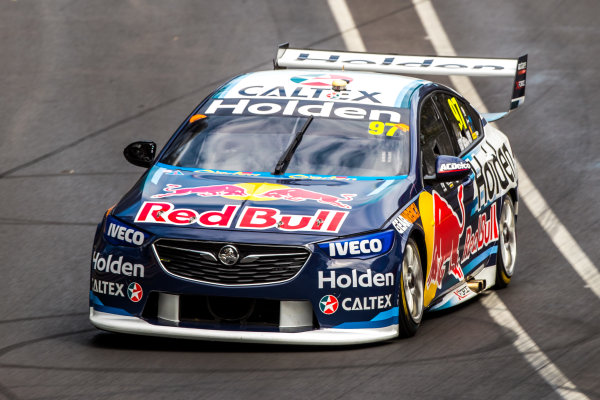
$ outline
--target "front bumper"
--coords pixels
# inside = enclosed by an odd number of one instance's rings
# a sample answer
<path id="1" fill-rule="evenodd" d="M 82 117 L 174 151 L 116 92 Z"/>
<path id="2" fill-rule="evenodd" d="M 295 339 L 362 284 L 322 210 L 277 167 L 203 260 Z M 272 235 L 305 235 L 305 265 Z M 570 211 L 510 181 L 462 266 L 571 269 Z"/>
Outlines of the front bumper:
<path id="1" fill-rule="evenodd" d="M 286 344 L 297 345 L 350 345 L 377 342 L 392 339 L 398 336 L 398 326 L 394 325 L 378 328 L 354 329 L 342 329 L 330 328 L 298 332 L 268 332 L 246 331 L 231 331 L 207 329 L 189 328 L 184 327 L 152 324 L 140 318 L 133 316 L 126 316 L 107 313 L 95 310 L 90 306 L 90 320 L 93 325 L 100 329 L 113 332 L 175 338 L 214 341 L 257 343 Z"/>

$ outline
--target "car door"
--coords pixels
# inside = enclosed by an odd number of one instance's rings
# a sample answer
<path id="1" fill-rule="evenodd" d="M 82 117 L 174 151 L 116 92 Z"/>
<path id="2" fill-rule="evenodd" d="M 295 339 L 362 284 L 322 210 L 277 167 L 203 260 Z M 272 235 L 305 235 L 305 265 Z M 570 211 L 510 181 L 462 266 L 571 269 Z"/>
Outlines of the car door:
<path id="1" fill-rule="evenodd" d="M 473 195 L 472 180 L 449 182 L 442 182 L 431 179 L 435 174 L 437 156 L 457 156 L 462 152 L 461 148 L 466 149 L 473 141 L 459 143 L 449 123 L 445 110 L 439 103 L 445 100 L 441 92 L 435 92 L 423 100 L 419 112 L 419 135 L 422 171 L 424 178 L 424 189 L 428 194 L 421 196 L 420 204 L 428 252 L 428 270 L 425 285 L 425 305 L 441 294 L 463 281 L 465 277 L 461 266 L 462 240 L 465 225 L 473 218 L 465 212 L 465 203 L 472 203 Z M 427 209 L 431 209 L 431 216 L 427 216 Z"/>
<path id="2" fill-rule="evenodd" d="M 473 172 L 467 182 L 463 183 L 464 189 L 463 202 L 466 209 L 463 236 L 460 244 L 461 266 L 463 273 L 467 275 L 479 267 L 480 262 L 471 262 L 481 249 L 497 238 L 497 231 L 492 231 L 495 225 L 489 222 L 496 217 L 495 210 L 490 207 L 483 207 L 480 201 L 481 193 L 475 193 L 474 182 L 477 176 L 481 176 L 481 166 L 475 162 L 470 162 Z M 456 155 L 467 161 L 473 160 L 473 154 L 481 150 L 483 131 L 480 117 L 465 100 L 454 94 L 446 92 L 439 92 L 434 95 L 433 99 L 450 133 L 450 138 L 455 144 Z"/>

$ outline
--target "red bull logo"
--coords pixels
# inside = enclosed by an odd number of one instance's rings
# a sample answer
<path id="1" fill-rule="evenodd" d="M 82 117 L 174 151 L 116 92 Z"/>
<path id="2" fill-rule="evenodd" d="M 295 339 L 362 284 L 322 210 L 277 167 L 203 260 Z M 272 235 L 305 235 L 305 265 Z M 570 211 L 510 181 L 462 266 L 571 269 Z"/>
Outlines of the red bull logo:
<path id="1" fill-rule="evenodd" d="M 248 194 L 244 188 L 234 185 L 219 185 L 209 186 L 191 187 L 185 188 L 180 185 L 169 184 L 162 190 L 167 193 L 162 193 L 151 196 L 153 198 L 162 198 L 176 196 L 183 196 L 193 194 L 204 197 L 223 196 L 247 196 Z"/>
<path id="2" fill-rule="evenodd" d="M 257 196 L 264 198 L 287 200 L 290 201 L 297 202 L 309 200 L 317 201 L 319 203 L 333 206 L 345 209 L 351 209 L 351 206 L 341 202 L 344 201 L 351 201 L 357 194 L 342 194 L 341 197 L 334 196 L 299 188 L 287 188 L 285 189 L 276 189 L 263 193 Z"/>
<path id="3" fill-rule="evenodd" d="M 352 200 L 357 194 L 341 194 L 340 197 L 313 191 L 301 188 L 294 188 L 283 185 L 263 183 L 244 183 L 240 184 L 232 184 L 192 187 L 182 187 L 181 185 L 169 184 L 163 189 L 163 193 L 153 195 L 152 198 L 163 198 L 177 196 L 195 195 L 203 197 L 211 197 L 216 196 L 230 198 L 238 200 L 268 201 L 271 200 L 283 200 L 295 202 L 308 201 L 314 201 L 318 203 L 344 209 L 351 209 L 351 205 L 344 203 Z"/>
<path id="4" fill-rule="evenodd" d="M 463 200 L 463 186 L 458 187 L 458 200 L 460 207 L 461 216 L 459 217 L 445 199 L 435 192 L 433 192 L 434 215 L 434 246 L 431 270 L 426 283 L 427 289 L 432 284 L 436 285 L 440 288 L 447 267 L 449 273 L 459 280 L 464 279 L 464 274 L 460 265 L 459 250 L 459 242 L 463 232 L 465 214 Z"/>
<path id="5" fill-rule="evenodd" d="M 235 227 L 239 229 L 266 230 L 274 228 L 284 231 L 304 231 L 337 233 L 348 215 L 348 211 L 318 210 L 312 215 L 283 214 L 279 209 L 260 207 L 245 207 L 239 215 L 238 221 Z M 199 225 L 206 228 L 229 228 L 238 213 L 239 206 L 233 205 L 226 205 L 220 210 L 213 210 L 199 213 L 195 210 L 186 208 L 177 208 L 172 203 L 164 202 L 144 202 L 135 218 L 136 223 L 152 223 L 176 225 Z"/>

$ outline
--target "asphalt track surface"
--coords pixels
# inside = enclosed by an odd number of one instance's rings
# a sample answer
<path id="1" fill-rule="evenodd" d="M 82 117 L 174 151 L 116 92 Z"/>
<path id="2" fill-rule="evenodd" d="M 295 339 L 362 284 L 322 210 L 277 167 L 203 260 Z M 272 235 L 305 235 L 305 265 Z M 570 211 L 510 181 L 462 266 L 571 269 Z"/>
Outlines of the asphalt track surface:
<path id="1" fill-rule="evenodd" d="M 428 315 L 415 338 L 349 348 L 319 348 L 215 343 L 126 336 L 100 332 L 88 323 L 89 262 L 94 229 L 107 208 L 116 202 L 143 172 L 122 159 L 122 148 L 133 140 L 150 139 L 162 146 L 185 116 L 215 85 L 240 72 L 270 68 L 276 44 L 287 41 L 298 47 L 345 48 L 326 1 L 141 1 L 1 1 L 0 11 L 0 243 L 0 399 L 171 399 L 438 398 L 560 398 L 513 346 L 514 334 L 494 323 L 479 299 L 448 313 Z M 432 2 L 458 55 L 508 57 L 530 53 L 526 105 L 498 124 L 509 136 L 518 159 L 542 195 L 596 267 L 600 259 L 598 199 L 600 195 L 599 105 L 600 4 L 596 1 L 438 0 Z M 600 398 L 600 301 L 557 250 L 533 216 L 522 205 L 518 225 L 519 243 L 516 275 L 509 287 L 496 293 L 548 358 L 589 398 Z M 347 1 L 368 51 L 427 55 L 435 53 L 410 1 Z M 481 79 L 472 80 L 490 111 L 503 111 L 508 103 L 510 82 Z"/>

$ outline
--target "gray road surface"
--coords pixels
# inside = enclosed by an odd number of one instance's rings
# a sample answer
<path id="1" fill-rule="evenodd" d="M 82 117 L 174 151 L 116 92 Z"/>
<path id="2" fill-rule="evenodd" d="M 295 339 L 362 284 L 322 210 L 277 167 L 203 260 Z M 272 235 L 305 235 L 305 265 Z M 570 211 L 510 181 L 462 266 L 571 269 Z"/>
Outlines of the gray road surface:
<path id="1" fill-rule="evenodd" d="M 495 324 L 478 300 L 449 313 L 429 315 L 415 338 L 346 349 L 226 344 L 122 336 L 98 331 L 88 323 L 89 260 L 94 229 L 104 213 L 135 181 L 142 172 L 121 157 L 124 145 L 145 138 L 163 145 L 190 110 L 219 83 L 240 72 L 270 68 L 276 44 L 287 41 L 298 47 L 343 49 L 344 45 L 325 1 L 227 0 L 130 1 L 0 0 L 0 12 L 0 218 L 0 399 L 244 399 L 533 398 L 559 398 L 512 346 L 513 335 Z M 598 199 L 600 195 L 599 101 L 600 4 L 594 0 L 571 2 L 556 0 L 516 1 L 435 0 L 434 5 L 459 55 L 509 57 L 530 53 L 526 105 L 498 124 L 510 137 L 516 155 L 544 197 L 592 261 L 600 260 Z M 520 207 L 518 272 L 508 289 L 497 292 L 526 331 L 559 369 L 589 398 L 600 398 L 600 300 L 587 288 L 525 207 Z M 369 51 L 433 55 L 433 49 L 409 0 L 347 1 Z M 509 83 L 475 79 L 475 85 L 490 109 L 504 111 L 510 91 Z"/>

